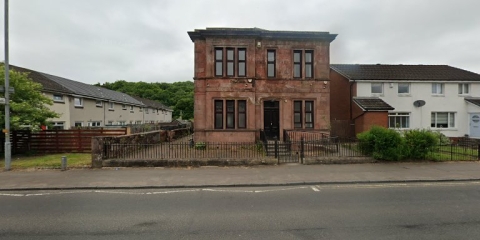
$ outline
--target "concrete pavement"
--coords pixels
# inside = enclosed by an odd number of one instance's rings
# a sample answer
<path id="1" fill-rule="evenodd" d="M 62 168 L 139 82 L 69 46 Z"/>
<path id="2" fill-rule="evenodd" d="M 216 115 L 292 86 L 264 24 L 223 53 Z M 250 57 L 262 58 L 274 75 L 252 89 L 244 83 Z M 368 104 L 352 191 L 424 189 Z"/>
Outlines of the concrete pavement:
<path id="1" fill-rule="evenodd" d="M 189 168 L 115 168 L 93 169 L 71 169 L 66 171 L 54 170 L 0 171 L 0 191 L 19 190 L 85 189 L 171 188 L 220 187 L 245 186 L 268 186 L 291 185 L 328 184 L 357 183 L 401 182 L 456 181 L 480 181 L 480 162 L 457 162 L 435 163 L 425 162 L 427 163 L 383 163 L 361 164 L 323 165 L 301 165 L 295 164 L 289 165 L 242 167 L 211 167 Z"/>

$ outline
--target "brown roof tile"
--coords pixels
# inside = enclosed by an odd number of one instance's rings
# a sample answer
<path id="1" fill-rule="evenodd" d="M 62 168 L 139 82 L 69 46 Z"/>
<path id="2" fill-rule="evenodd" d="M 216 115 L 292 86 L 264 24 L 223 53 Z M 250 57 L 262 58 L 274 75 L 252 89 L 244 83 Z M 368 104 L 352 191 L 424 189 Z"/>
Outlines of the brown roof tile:
<path id="1" fill-rule="evenodd" d="M 461 69 L 446 65 L 388 65 L 378 64 L 374 65 L 362 64 L 331 64 L 331 69 L 351 80 L 413 80 L 436 81 L 480 81 L 480 74 L 475 73 Z"/>
<path id="2" fill-rule="evenodd" d="M 394 108 L 381 99 L 377 97 L 354 97 L 353 100 L 357 105 L 365 111 L 383 111 L 394 110 Z"/>

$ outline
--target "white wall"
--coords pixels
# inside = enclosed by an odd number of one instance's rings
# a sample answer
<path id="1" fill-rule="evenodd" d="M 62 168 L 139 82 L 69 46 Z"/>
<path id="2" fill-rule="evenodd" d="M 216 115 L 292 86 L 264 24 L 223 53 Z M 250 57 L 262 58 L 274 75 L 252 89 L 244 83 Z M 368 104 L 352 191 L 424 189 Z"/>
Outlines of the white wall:
<path id="1" fill-rule="evenodd" d="M 480 108 L 465 101 L 463 97 L 480 97 L 480 83 L 470 83 L 470 95 L 458 95 L 458 82 L 454 83 L 444 83 L 444 94 L 441 96 L 436 96 L 432 94 L 432 82 L 410 82 L 410 95 L 399 96 L 398 91 L 398 82 L 383 82 L 383 95 L 376 95 L 371 93 L 371 82 L 357 82 L 357 96 L 362 97 L 378 96 L 396 109 L 389 112 L 410 112 L 410 129 L 423 128 L 439 131 L 450 137 L 460 137 L 469 134 L 469 113 L 480 113 Z M 449 129 L 431 128 L 431 112 L 440 112 L 455 112 L 455 128 Z M 413 102 L 417 100 L 423 100 L 427 103 L 422 107 L 414 107 Z"/>

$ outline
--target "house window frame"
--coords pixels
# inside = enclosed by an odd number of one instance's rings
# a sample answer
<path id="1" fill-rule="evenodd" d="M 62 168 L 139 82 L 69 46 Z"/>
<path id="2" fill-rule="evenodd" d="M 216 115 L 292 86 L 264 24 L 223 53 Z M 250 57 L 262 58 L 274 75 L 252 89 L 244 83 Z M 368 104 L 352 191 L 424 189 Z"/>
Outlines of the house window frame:
<path id="1" fill-rule="evenodd" d="M 411 119 L 410 121 L 411 113 L 409 112 L 389 112 L 388 115 L 388 123 L 389 128 L 394 129 L 410 129 L 410 125 Z M 400 122 L 399 124 L 397 121 L 397 120 Z M 393 122 L 393 127 L 392 125 Z"/>
<path id="2" fill-rule="evenodd" d="M 235 129 L 236 124 L 235 123 L 235 109 L 236 101 L 234 100 L 226 100 L 225 103 L 225 117 L 226 129 Z"/>
<path id="3" fill-rule="evenodd" d="M 458 86 L 458 94 L 461 95 L 470 95 L 470 84 L 468 83 L 459 83 Z"/>
<path id="4" fill-rule="evenodd" d="M 51 122 L 52 126 L 52 129 L 55 130 L 64 130 L 65 128 L 65 122 L 63 121 L 54 121 L 56 122 Z"/>
<path id="5" fill-rule="evenodd" d="M 293 123 L 294 129 L 314 129 L 315 127 L 315 102 L 314 100 L 306 99 L 296 99 L 298 100 L 293 100 Z M 307 105 L 311 105 L 311 109 L 307 109 Z"/>
<path id="6" fill-rule="evenodd" d="M 432 83 L 432 95 L 437 96 L 443 96 L 445 91 L 444 83 Z M 440 92 L 437 91 L 440 90 Z"/>
<path id="7" fill-rule="evenodd" d="M 130 107 L 130 112 L 133 113 L 134 113 L 134 106 L 132 104 Z"/>
<path id="8" fill-rule="evenodd" d="M 384 94 L 384 83 L 382 82 L 372 82 L 371 85 L 371 94 L 374 96 L 380 96 Z M 380 92 L 374 92 L 374 90 L 375 86 L 373 85 L 379 85 L 380 87 Z"/>
<path id="9" fill-rule="evenodd" d="M 247 49 L 245 48 L 237 48 L 237 76 L 240 77 L 246 77 L 247 73 Z M 242 51 L 243 53 L 243 59 L 240 58 L 241 54 Z M 242 71 L 240 70 L 243 70 L 243 74 L 239 73 Z M 242 64 L 243 62 L 243 66 L 241 66 Z"/>
<path id="10" fill-rule="evenodd" d="M 74 123 L 74 127 L 83 127 L 83 121 L 75 121 Z"/>
<path id="11" fill-rule="evenodd" d="M 267 77 L 270 78 L 275 78 L 276 76 L 276 50 L 274 49 L 267 49 Z M 273 60 L 270 60 L 269 55 L 269 53 L 272 53 L 273 55 Z M 273 69 L 272 68 L 273 75 L 270 75 L 270 69 L 271 65 Z"/>
<path id="12" fill-rule="evenodd" d="M 306 79 L 310 79 L 314 78 L 314 51 L 312 50 L 306 50 L 304 51 L 304 55 L 305 77 Z M 307 61 L 307 55 L 311 55 L 311 57 L 310 61 Z M 307 75 L 308 71 L 306 70 L 310 69 L 310 76 Z"/>
<path id="13" fill-rule="evenodd" d="M 300 79 L 302 78 L 302 52 L 304 51 L 300 50 L 294 50 L 293 53 L 293 78 Z M 296 73 L 295 69 L 297 65 L 299 69 L 298 71 L 298 75 L 296 75 Z M 298 62 L 296 59 L 296 54 L 298 54 Z"/>
<path id="14" fill-rule="evenodd" d="M 235 52 L 235 48 L 227 47 L 225 53 L 226 51 L 226 60 L 225 58 L 226 64 L 226 76 L 229 77 L 235 77 L 235 56 L 236 56 Z M 231 56 L 230 54 L 231 52 Z"/>
<path id="15" fill-rule="evenodd" d="M 99 108 L 103 107 L 103 101 L 99 100 L 96 100 L 96 104 L 95 102 L 96 107 L 101 107 Z"/>
<path id="16" fill-rule="evenodd" d="M 223 114 L 224 100 L 214 100 L 214 129 L 223 129 L 224 125 L 223 124 L 224 119 Z"/>
<path id="17" fill-rule="evenodd" d="M 218 47 L 214 48 L 214 58 L 215 62 L 214 71 L 214 75 L 217 77 L 223 77 L 224 75 L 224 68 L 223 64 L 224 58 L 224 48 L 222 47 Z M 218 51 L 220 51 L 220 54 L 218 54 Z"/>
<path id="18" fill-rule="evenodd" d="M 122 110 L 127 110 L 127 105 L 126 104 L 122 104 Z"/>
<path id="19" fill-rule="evenodd" d="M 294 124 L 294 128 L 297 129 L 302 129 L 303 127 L 303 116 L 302 112 L 303 106 L 303 101 L 301 100 L 294 100 L 294 118 L 293 116 Z M 297 109 L 297 105 L 299 104 L 299 106 Z M 297 116 L 298 114 L 298 118 L 297 120 Z"/>
<path id="20" fill-rule="evenodd" d="M 79 108 L 83 108 L 83 98 L 79 97 L 74 97 L 74 107 Z"/>
<path id="21" fill-rule="evenodd" d="M 64 95 L 58 94 L 53 94 L 52 98 L 54 102 L 60 103 L 64 103 L 65 102 L 64 97 Z"/>
<path id="22" fill-rule="evenodd" d="M 238 129 L 246 129 L 247 123 L 247 104 L 246 100 L 237 100 L 237 112 L 238 114 L 237 119 L 238 121 L 237 125 Z M 240 124 L 243 122 L 243 125 Z M 241 105 L 243 105 L 243 107 L 242 107 Z M 243 110 L 241 109 L 243 108 Z"/>
<path id="23" fill-rule="evenodd" d="M 443 112 L 438 111 L 436 112 L 431 112 L 431 128 L 436 129 L 455 129 L 456 125 L 456 112 L 449 112 L 447 111 Z M 447 114 L 446 121 L 447 119 L 446 126 L 444 127 L 438 125 L 440 124 L 445 124 L 443 123 L 438 123 L 438 114 Z"/>
<path id="24" fill-rule="evenodd" d="M 409 83 L 398 83 L 397 86 L 397 92 L 399 96 L 406 96 L 412 94 L 410 93 L 411 89 L 411 84 Z M 401 85 L 406 85 L 407 89 L 407 92 L 400 92 L 400 89 Z"/>
<path id="25" fill-rule="evenodd" d="M 213 126 L 215 130 L 224 130 L 245 129 L 248 127 L 247 116 L 248 109 L 247 100 L 243 99 L 214 99 L 214 116 L 213 114 L 214 122 L 214 126 Z M 239 124 L 243 122 L 243 125 Z"/>
<path id="26" fill-rule="evenodd" d="M 108 110 L 110 111 L 114 111 L 115 103 L 113 102 L 109 102 L 109 106 Z"/>

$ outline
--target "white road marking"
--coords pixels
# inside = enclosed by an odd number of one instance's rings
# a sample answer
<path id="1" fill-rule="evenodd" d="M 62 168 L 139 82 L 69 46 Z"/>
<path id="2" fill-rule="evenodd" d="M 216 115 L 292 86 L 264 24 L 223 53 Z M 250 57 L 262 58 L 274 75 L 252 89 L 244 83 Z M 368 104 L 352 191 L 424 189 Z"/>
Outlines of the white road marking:
<path id="1" fill-rule="evenodd" d="M 304 186 L 285 188 L 275 188 L 260 190 L 222 189 L 207 188 L 201 189 L 194 189 L 174 190 L 141 192 L 140 190 L 131 191 L 103 190 L 63 191 L 40 192 L 32 193 L 0 193 L 0 196 L 13 197 L 29 197 L 53 195 L 88 193 L 111 194 L 138 195 L 147 195 L 168 194 L 192 192 L 197 192 L 201 191 L 210 192 L 243 193 L 262 193 L 282 191 L 288 191 L 292 190 L 310 188 L 315 192 L 319 192 L 323 189 L 340 189 L 348 188 L 363 189 L 386 188 L 413 187 L 447 186 L 475 185 L 479 185 L 480 182 L 438 182 L 436 183 L 396 183 L 374 184 L 349 184 L 327 185 Z"/>

